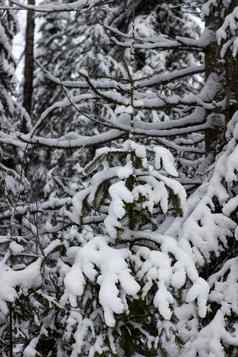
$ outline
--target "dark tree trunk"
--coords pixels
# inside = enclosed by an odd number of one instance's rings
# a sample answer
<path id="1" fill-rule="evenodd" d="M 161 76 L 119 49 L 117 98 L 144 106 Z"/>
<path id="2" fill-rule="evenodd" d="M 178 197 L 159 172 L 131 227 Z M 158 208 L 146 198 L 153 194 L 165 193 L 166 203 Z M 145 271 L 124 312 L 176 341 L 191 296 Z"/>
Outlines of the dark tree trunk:
<path id="1" fill-rule="evenodd" d="M 225 135 L 226 127 L 233 114 L 238 108 L 237 104 L 238 92 L 238 62 L 236 58 L 233 58 L 232 54 L 229 50 L 223 60 L 221 57 L 220 52 L 221 48 L 218 46 L 215 35 L 217 30 L 221 27 L 223 21 L 218 10 L 213 12 L 212 12 L 210 16 L 206 18 L 206 27 L 214 32 L 214 42 L 208 46 L 205 52 L 206 80 L 211 73 L 216 73 L 219 77 L 223 87 L 220 93 L 217 94 L 216 100 L 219 101 L 219 99 L 226 98 L 226 107 L 224 113 L 224 126 L 220 127 L 217 125 L 212 126 L 206 130 L 205 137 L 205 143 L 207 156 L 210 157 L 210 161 L 213 162 L 219 147 L 222 147 L 225 141 Z M 236 5 L 238 7 L 238 0 L 230 2 L 232 3 L 227 11 L 227 14 L 232 12 Z M 216 119 L 216 112 L 213 118 Z M 212 113 L 208 111 L 207 115 Z"/>
<path id="2" fill-rule="evenodd" d="M 206 24 L 206 28 L 213 32 L 214 36 L 213 42 L 206 48 L 205 55 L 205 75 L 207 80 L 210 75 L 214 73 L 219 76 L 220 80 L 224 82 L 223 87 L 222 93 L 219 93 L 221 97 L 225 95 L 224 91 L 225 89 L 225 79 L 224 66 L 220 58 L 220 49 L 217 43 L 216 36 L 216 32 L 222 24 L 222 19 L 221 19 L 219 11 L 213 11 L 205 20 Z M 218 144 L 221 138 L 220 128 L 212 125 L 210 121 L 211 127 L 206 130 L 205 135 L 205 142 L 206 154 L 208 158 L 209 163 L 214 162 L 216 156 Z M 207 117 L 212 114 L 211 110 L 206 112 Z M 215 100 L 219 100 L 216 97 Z"/>
<path id="3" fill-rule="evenodd" d="M 25 56 L 24 77 L 24 81 L 23 102 L 23 106 L 31 116 L 32 108 L 33 85 L 33 80 L 34 58 L 34 38 L 35 20 L 35 16 L 33 11 L 27 11 L 27 19 L 25 39 Z M 26 132 L 27 130 L 26 122 L 23 119 L 22 126 L 22 132 Z M 35 5 L 35 0 L 28 0 L 28 5 Z"/>

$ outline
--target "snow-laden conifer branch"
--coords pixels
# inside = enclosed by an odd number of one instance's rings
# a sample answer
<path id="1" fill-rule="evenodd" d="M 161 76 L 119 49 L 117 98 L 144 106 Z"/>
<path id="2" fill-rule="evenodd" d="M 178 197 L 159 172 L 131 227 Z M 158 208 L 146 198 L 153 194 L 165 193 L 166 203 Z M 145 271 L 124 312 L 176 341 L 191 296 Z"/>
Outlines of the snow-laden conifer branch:
<path id="1" fill-rule="evenodd" d="M 162 40 L 157 42 L 150 42 L 146 39 L 144 39 L 144 41 L 140 43 L 140 42 L 135 43 L 135 48 L 137 49 L 148 50 L 150 49 L 164 51 L 177 49 L 176 50 L 186 51 L 201 52 L 205 50 L 205 46 L 201 46 L 199 42 L 195 40 L 193 41 L 186 41 L 186 39 L 182 40 L 172 40 L 166 39 L 166 40 L 162 38 Z M 121 41 L 116 38 L 112 36 L 110 39 L 112 43 L 120 47 L 125 48 L 129 48 L 131 44 L 130 40 L 125 42 Z"/>
<path id="2" fill-rule="evenodd" d="M 81 0 L 75 1 L 69 4 L 68 3 L 58 4 L 49 4 L 35 6 L 33 5 L 26 5 L 19 1 L 13 0 L 11 0 L 11 3 L 17 6 L 17 9 L 32 10 L 38 12 L 48 13 L 51 12 L 79 11 L 80 10 L 84 11 L 88 11 L 95 7 L 106 5 L 110 4 L 113 1 L 109 0 L 110 1 L 104 0 Z"/>
<path id="3" fill-rule="evenodd" d="M 118 80 L 108 78 L 90 79 L 89 83 L 89 77 L 85 74 L 79 72 L 77 73 L 88 80 L 86 81 L 62 81 L 57 78 L 50 73 L 44 68 L 43 69 L 46 77 L 56 84 L 61 85 L 67 88 L 71 89 L 84 89 L 91 88 L 99 90 L 100 89 L 109 90 L 113 89 L 120 90 L 125 92 L 129 90 L 129 84 L 123 84 L 129 80 L 123 78 L 121 83 L 119 78 Z M 151 87 L 155 85 L 164 85 L 169 82 L 181 79 L 186 77 L 204 72 L 205 68 L 202 64 L 199 66 L 192 66 L 187 68 L 166 73 L 161 73 L 157 75 L 153 75 L 147 78 L 139 79 L 134 79 L 134 85 L 136 89 Z"/>
<path id="4" fill-rule="evenodd" d="M 54 211 L 59 209 L 69 202 L 71 202 L 71 198 L 65 198 L 59 199 L 55 198 L 42 203 L 34 203 L 27 205 L 20 205 L 13 208 L 0 213 L 0 220 L 8 219 L 13 216 L 23 216 L 27 214 L 28 213 L 32 213 L 43 212 L 49 210 Z"/>
<path id="5" fill-rule="evenodd" d="M 48 118 L 55 110 L 64 108 L 70 106 L 71 106 L 71 104 L 66 97 L 63 99 L 53 104 L 49 107 L 42 113 L 30 132 L 30 136 L 32 136 L 38 133 L 46 123 L 45 123 Z M 72 99 L 74 103 L 78 105 L 80 103 L 89 100 L 95 100 L 96 98 L 94 94 L 87 93 L 85 94 L 80 94 L 76 96 L 71 96 Z"/>
<path id="6" fill-rule="evenodd" d="M 129 80 L 124 78 L 123 78 L 121 83 L 120 79 L 111 79 L 107 77 L 105 78 L 94 79 L 90 78 L 87 74 L 79 71 L 78 75 L 83 77 L 86 81 L 62 81 L 56 77 L 38 62 L 36 61 L 37 65 L 41 68 L 45 76 L 54 83 L 66 88 L 73 89 L 92 89 L 98 96 L 103 98 L 104 92 L 98 92 L 98 90 L 109 90 L 113 89 L 124 92 L 128 92 L 130 88 L 129 84 L 123 84 Z M 138 90 L 156 85 L 164 85 L 169 82 L 181 79 L 185 77 L 205 72 L 205 68 L 203 65 L 197 66 L 196 65 L 183 69 L 177 70 L 170 72 L 151 76 L 147 78 L 139 79 L 134 79 L 134 88 Z M 199 101 L 197 101 L 195 95 L 193 99 L 190 96 L 191 105 L 199 105 Z M 181 105 L 185 104 L 189 104 L 189 98 L 187 103 L 183 103 L 183 100 L 181 98 Z M 200 103 L 202 106 L 202 101 Z"/>
<path id="7" fill-rule="evenodd" d="M 138 49 L 142 49 L 147 50 L 151 49 L 168 50 L 176 49 L 184 51 L 196 51 L 200 52 L 205 50 L 205 49 L 210 43 L 214 42 L 214 34 L 208 31 L 204 31 L 204 33 L 197 39 L 187 37 L 177 36 L 172 39 L 167 36 L 162 34 L 159 36 L 153 36 L 149 38 L 145 37 L 141 37 L 136 36 L 134 46 Z M 107 25 L 104 25 L 105 29 L 106 29 L 111 33 L 120 37 L 127 40 L 122 41 L 113 36 L 110 36 L 110 40 L 119 46 L 129 48 L 131 44 L 132 39 L 130 35 L 122 32 L 117 29 Z"/>
<path id="8" fill-rule="evenodd" d="M 195 256 L 198 264 L 203 265 L 210 260 L 213 253 L 219 256 L 226 246 L 228 246 L 230 240 L 234 239 L 234 233 L 237 228 L 237 224 L 232 218 L 232 213 L 236 211 L 238 202 L 237 197 L 232 195 L 232 187 L 236 184 L 237 180 L 236 169 L 237 171 L 237 143 L 236 139 L 237 125 L 237 112 L 229 125 L 229 131 L 233 136 L 230 140 L 225 151 L 218 160 L 215 166 L 214 172 L 208 183 L 204 185 L 203 190 L 199 188 L 197 194 L 192 195 L 190 200 L 191 204 L 191 210 L 185 220 L 181 221 L 178 219 L 168 231 L 168 234 L 175 234 L 178 230 L 178 223 L 181 230 L 180 238 L 188 242 L 193 247 Z M 192 226 L 193 234 L 190 234 Z M 199 196 L 199 202 L 196 201 Z"/>
<path id="9" fill-rule="evenodd" d="M 124 134 L 124 132 L 117 130 L 112 129 L 107 132 L 95 135 L 89 136 L 85 136 L 74 134 L 73 133 L 72 138 L 70 134 L 59 138 L 48 138 L 36 136 L 32 137 L 28 135 L 19 135 L 18 138 L 24 143 L 32 144 L 36 144 L 44 147 L 64 149 L 71 148 L 73 149 L 82 147 L 86 147 L 91 146 L 97 144 L 103 144 L 122 137 Z"/>
<path id="10" fill-rule="evenodd" d="M 7 134 L 4 132 L 0 131 L 0 142 L 3 144 L 7 144 L 11 146 L 21 148 L 19 149 L 24 149 L 26 148 L 26 144 L 24 143 L 16 137 L 16 133 L 15 132 L 11 134 Z"/>

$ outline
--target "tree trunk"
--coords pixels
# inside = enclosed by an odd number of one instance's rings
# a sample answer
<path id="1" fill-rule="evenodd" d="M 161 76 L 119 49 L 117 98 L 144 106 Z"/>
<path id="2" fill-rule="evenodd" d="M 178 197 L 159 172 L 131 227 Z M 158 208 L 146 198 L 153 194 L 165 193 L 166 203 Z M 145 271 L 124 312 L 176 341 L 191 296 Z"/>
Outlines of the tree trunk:
<path id="1" fill-rule="evenodd" d="M 218 101 L 225 98 L 226 100 L 226 107 L 223 113 L 224 119 L 224 125 L 220 126 L 211 122 L 211 127 L 206 130 L 205 135 L 205 144 L 207 156 L 212 163 L 215 159 L 216 154 L 220 147 L 224 145 L 225 139 L 225 135 L 226 127 L 233 114 L 233 112 L 237 110 L 238 86 L 238 66 L 237 59 L 233 57 L 229 50 L 224 59 L 222 59 L 220 53 L 221 48 L 218 46 L 216 38 L 216 31 L 222 26 L 225 16 L 221 16 L 219 9 L 215 9 L 206 19 L 206 28 L 214 32 L 214 41 L 206 48 L 205 54 L 206 80 L 212 73 L 216 73 L 219 77 L 219 83 L 222 83 L 222 88 L 215 99 Z M 227 14 L 231 13 L 238 4 L 238 0 L 232 1 L 231 5 L 226 12 Z M 214 112 L 214 122 L 218 114 Z M 207 115 L 212 114 L 208 110 Z"/>
<path id="2" fill-rule="evenodd" d="M 32 108 L 33 85 L 33 80 L 34 58 L 34 36 L 35 22 L 35 18 L 34 11 L 29 10 L 27 13 L 27 19 L 25 39 L 25 56 L 24 77 L 24 81 L 23 102 L 23 106 L 31 116 Z M 22 125 L 22 132 L 27 132 L 27 126 L 25 120 L 23 120 Z M 35 5 L 35 0 L 28 0 L 28 5 Z"/>
<path id="3" fill-rule="evenodd" d="M 224 89 L 225 91 L 224 71 L 224 67 L 220 58 L 220 49 L 217 43 L 216 36 L 216 32 L 222 24 L 222 19 L 218 10 L 214 11 L 211 11 L 211 15 L 207 16 L 205 20 L 207 29 L 213 32 L 214 36 L 212 43 L 206 48 L 205 55 L 205 76 L 207 81 L 209 76 L 213 74 L 217 75 L 221 82 L 224 82 L 222 87 L 222 92 L 217 94 L 217 96 L 225 97 Z M 206 153 L 208 160 L 208 164 L 214 162 L 217 151 L 217 147 L 221 138 L 221 128 L 220 128 L 212 123 L 215 119 L 214 115 L 214 119 L 210 121 L 211 127 L 208 128 L 205 133 L 205 145 Z M 212 119 L 211 114 L 216 114 L 211 111 L 207 111 L 206 115 L 211 117 Z M 219 100 L 216 97 L 215 100 Z"/>

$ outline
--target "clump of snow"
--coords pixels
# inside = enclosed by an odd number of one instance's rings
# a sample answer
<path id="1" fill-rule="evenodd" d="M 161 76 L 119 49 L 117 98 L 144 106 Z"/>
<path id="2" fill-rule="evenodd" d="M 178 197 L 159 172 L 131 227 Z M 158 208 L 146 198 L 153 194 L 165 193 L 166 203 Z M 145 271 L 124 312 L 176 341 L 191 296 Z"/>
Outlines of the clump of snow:
<path id="1" fill-rule="evenodd" d="M 36 288 L 41 285 L 41 275 L 40 268 L 41 270 L 42 259 L 40 258 L 34 262 L 27 266 L 25 269 L 16 271 L 12 269 L 5 263 L 4 258 L 0 263 L 0 279 L 1 283 L 0 292 L 0 311 L 5 315 L 8 311 L 7 302 L 14 302 L 17 297 L 16 286 L 25 289 Z"/>
<path id="2" fill-rule="evenodd" d="M 40 357 L 40 353 L 37 352 L 36 349 L 37 344 L 39 340 L 39 337 L 34 337 L 36 338 L 33 338 L 24 350 L 23 355 L 23 357 Z"/>
<path id="3" fill-rule="evenodd" d="M 110 188 L 109 189 L 109 193 L 111 198 L 111 202 L 109 206 L 109 213 L 104 222 L 106 228 L 108 233 L 111 237 L 116 238 L 117 234 L 117 232 L 116 228 L 121 228 L 121 225 L 119 221 L 126 213 L 125 206 L 124 208 L 125 203 L 132 203 L 133 201 L 133 196 L 132 192 L 128 189 L 123 181 L 119 181 L 119 182 L 112 184 Z"/>
<path id="4" fill-rule="evenodd" d="M 238 258 L 235 257 L 228 260 L 219 271 L 212 275 L 209 279 L 209 284 L 211 288 L 210 301 L 215 302 L 221 306 L 223 310 L 229 317 L 231 313 L 238 314 L 238 300 L 237 302 L 238 284 L 237 274 L 238 270 Z"/>
<path id="5" fill-rule="evenodd" d="M 13 255 L 16 255 L 24 251 L 24 247 L 16 242 L 14 241 L 10 243 L 9 248 L 10 250 Z"/>
<path id="6" fill-rule="evenodd" d="M 144 247 L 138 249 L 136 254 L 133 258 L 135 265 L 138 279 L 146 282 L 142 289 L 142 297 L 146 296 L 154 284 L 156 284 L 158 288 L 154 298 L 154 304 L 158 309 L 163 318 L 169 320 L 172 315 L 172 310 L 170 306 L 175 302 L 171 292 L 171 287 L 178 289 L 182 288 L 186 281 L 187 276 L 193 284 L 187 293 L 187 302 L 193 302 L 197 300 L 199 316 L 201 317 L 205 317 L 207 309 L 207 304 L 209 289 L 209 287 L 205 280 L 200 279 L 192 258 L 184 249 L 181 244 L 171 237 L 165 236 L 161 236 L 161 251 L 155 251 Z"/>
<path id="7" fill-rule="evenodd" d="M 178 175 L 178 173 L 175 167 L 175 161 L 173 156 L 170 151 L 165 148 L 160 146 L 156 146 L 155 148 L 154 146 L 155 156 L 155 169 L 159 170 L 162 168 L 164 168 L 167 173 L 172 176 L 177 177 Z"/>
<path id="8" fill-rule="evenodd" d="M 100 286 L 99 295 L 99 301 L 103 308 L 106 324 L 109 326 L 115 326 L 115 319 L 114 314 L 119 314 L 126 310 L 126 308 L 123 296 L 129 295 L 135 297 L 141 287 L 132 276 L 126 261 L 129 257 L 130 253 L 127 249 L 115 249 L 109 246 L 103 236 L 97 236 L 83 247 L 78 247 L 78 251 L 73 265 L 69 272 L 66 275 L 64 280 L 66 289 L 65 293 L 73 306 L 77 306 L 76 300 L 78 296 L 82 296 L 83 294 L 87 277 L 90 281 L 95 282 Z"/>
<path id="9" fill-rule="evenodd" d="M 225 322 L 224 313 L 219 309 L 214 318 L 210 323 L 199 332 L 198 336 L 194 340 L 187 344 L 186 348 L 183 352 L 183 357 L 224 357 L 226 356 L 224 348 L 224 345 L 231 345 L 238 346 L 238 338 L 230 333 L 225 329 Z"/>

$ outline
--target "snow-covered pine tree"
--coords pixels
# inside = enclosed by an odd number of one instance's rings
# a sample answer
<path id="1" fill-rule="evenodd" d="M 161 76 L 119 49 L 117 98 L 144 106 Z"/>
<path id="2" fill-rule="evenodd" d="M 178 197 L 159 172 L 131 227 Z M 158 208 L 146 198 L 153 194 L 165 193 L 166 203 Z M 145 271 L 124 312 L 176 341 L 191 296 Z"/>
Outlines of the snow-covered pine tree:
<path id="1" fill-rule="evenodd" d="M 176 214 L 184 214 L 186 194 L 182 186 L 175 178 L 177 174 L 173 157 L 167 149 L 159 146 L 145 146 L 129 140 L 122 145 L 98 150 L 95 159 L 84 168 L 85 173 L 89 178 L 84 181 L 85 188 L 76 193 L 72 200 L 72 208 L 65 213 L 76 228 L 65 234 L 69 245 L 66 249 L 66 253 L 72 264 L 71 268 L 61 264 L 61 272 L 64 278 L 65 292 L 60 301 L 65 302 L 69 301 L 73 308 L 65 320 L 68 339 L 75 338 L 72 355 L 122 355 L 133 356 L 136 352 L 145 356 L 158 354 L 162 345 L 157 332 L 162 320 L 169 321 L 173 314 L 173 305 L 185 283 L 188 288 L 187 301 L 192 303 L 197 300 L 199 317 L 205 317 L 208 286 L 199 276 L 191 256 L 186 251 L 186 247 L 169 236 L 159 233 L 158 227 L 171 210 L 175 210 Z M 87 222 L 91 222 L 91 230 L 84 229 L 79 235 L 76 227 Z M 70 244 L 73 237 L 77 245 Z"/>

